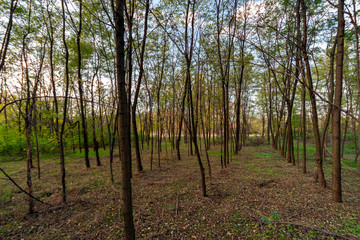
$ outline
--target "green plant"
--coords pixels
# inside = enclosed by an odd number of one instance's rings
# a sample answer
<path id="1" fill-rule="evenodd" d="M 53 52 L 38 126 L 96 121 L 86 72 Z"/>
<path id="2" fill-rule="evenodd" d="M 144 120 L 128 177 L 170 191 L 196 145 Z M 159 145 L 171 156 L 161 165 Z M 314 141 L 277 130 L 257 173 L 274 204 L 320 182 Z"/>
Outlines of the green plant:
<path id="1" fill-rule="evenodd" d="M 344 230 L 345 232 L 349 232 L 359 237 L 360 237 L 360 224 L 358 224 L 355 220 L 346 218 L 344 218 L 343 221 Z"/>
<path id="2" fill-rule="evenodd" d="M 282 215 L 278 213 L 274 211 L 275 212 L 272 212 L 270 217 L 263 216 L 262 214 L 261 219 L 261 220 L 267 224 L 268 224 L 269 227 L 273 227 L 275 225 L 276 227 L 275 223 L 279 221 L 281 216 Z"/>

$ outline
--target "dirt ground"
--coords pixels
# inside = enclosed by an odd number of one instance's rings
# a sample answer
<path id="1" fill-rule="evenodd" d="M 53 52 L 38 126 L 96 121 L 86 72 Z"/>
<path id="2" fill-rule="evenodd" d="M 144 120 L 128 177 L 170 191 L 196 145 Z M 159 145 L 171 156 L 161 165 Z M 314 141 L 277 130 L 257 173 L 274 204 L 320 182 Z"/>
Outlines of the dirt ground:
<path id="1" fill-rule="evenodd" d="M 221 168 L 220 163 L 219 147 L 214 147 L 209 151 L 212 170 L 212 179 L 209 178 L 205 155 L 201 157 L 206 168 L 208 198 L 201 196 L 201 190 L 199 168 L 195 156 L 189 156 L 186 150 L 182 153 L 182 160 L 175 160 L 175 152 L 163 150 L 159 169 L 157 154 L 154 154 L 153 169 L 150 172 L 150 155 L 146 150 L 142 153 L 145 172 L 133 175 L 133 194 L 134 216 L 137 239 L 360 239 L 360 180 L 357 174 L 343 169 L 343 203 L 332 203 L 331 198 L 331 187 L 322 190 L 312 179 L 316 164 L 310 160 L 308 164 L 309 173 L 305 175 L 295 166 L 290 164 L 276 151 L 267 146 L 245 146 L 238 156 L 233 156 L 228 168 Z M 60 185 L 60 166 L 57 159 L 42 160 L 42 178 L 38 180 L 34 169 L 34 194 L 49 205 L 36 203 L 35 207 L 37 214 L 27 215 L 26 196 L 13 186 L 4 176 L 0 174 L 0 192 L 2 196 L 0 204 L 0 239 L 119 239 L 123 237 L 120 194 L 120 165 L 117 158 L 114 164 L 115 183 L 111 184 L 109 173 L 109 157 L 102 157 L 102 167 L 96 167 L 94 158 L 91 168 L 86 170 L 84 160 L 79 158 L 67 159 L 67 187 L 68 201 L 66 205 L 61 204 Z M 0 163 L 0 165 L 25 189 L 25 162 Z M 331 186 L 331 163 L 325 162 L 325 175 L 329 186 Z"/>

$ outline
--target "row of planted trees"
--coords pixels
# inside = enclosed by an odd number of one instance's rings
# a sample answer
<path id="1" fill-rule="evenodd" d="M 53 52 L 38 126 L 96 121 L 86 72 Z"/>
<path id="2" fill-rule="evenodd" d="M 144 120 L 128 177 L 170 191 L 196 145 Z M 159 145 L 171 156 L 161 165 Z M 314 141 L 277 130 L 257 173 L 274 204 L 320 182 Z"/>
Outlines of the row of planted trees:
<path id="1" fill-rule="evenodd" d="M 132 220 L 131 183 L 132 165 L 131 143 L 133 141 L 136 171 L 144 171 L 142 152 L 147 147 L 150 152 L 150 170 L 155 164 L 161 168 L 161 154 L 164 143 L 168 142 L 177 159 L 181 160 L 181 140 L 186 140 L 189 154 L 195 154 L 199 165 L 203 195 L 207 196 L 205 176 L 212 177 L 208 151 L 212 144 L 221 144 L 220 165 L 226 168 L 233 156 L 239 153 L 248 140 L 250 133 L 258 133 L 284 155 L 289 163 L 300 165 L 305 174 L 307 158 L 306 149 L 307 139 L 314 139 L 317 165 L 316 177 L 321 187 L 326 187 L 323 165 L 327 150 L 326 143 L 331 136 L 333 161 L 332 188 L 334 201 L 341 202 L 341 157 L 344 147 L 341 143 L 341 123 L 354 132 L 356 161 L 358 153 L 356 133 L 360 134 L 357 116 L 359 112 L 359 67 L 357 11 L 358 7 L 355 1 L 271 1 L 227 0 L 201 1 L 193 0 L 152 2 L 148 0 L 111 1 L 95 0 L 60 1 L 34 0 L 23 2 L 13 0 L 1 4 L 1 11 L 6 14 L 1 23 L 3 37 L 0 57 L 1 91 L 1 149 L 3 156 L 27 159 L 27 189 L 30 213 L 34 212 L 31 172 L 35 165 L 40 179 L 41 153 L 58 153 L 61 164 L 61 179 L 63 202 L 66 202 L 66 182 L 65 159 L 68 152 L 78 149 L 85 152 L 84 165 L 90 168 L 89 147 L 94 149 L 97 166 L 101 165 L 100 148 L 109 148 L 110 160 L 110 177 L 113 182 L 113 169 L 114 149 L 119 148 L 122 165 L 122 195 L 127 238 L 135 237 Z M 295 138 L 302 147 L 302 158 L 295 151 Z M 205 164 L 209 172 L 205 173 Z"/>

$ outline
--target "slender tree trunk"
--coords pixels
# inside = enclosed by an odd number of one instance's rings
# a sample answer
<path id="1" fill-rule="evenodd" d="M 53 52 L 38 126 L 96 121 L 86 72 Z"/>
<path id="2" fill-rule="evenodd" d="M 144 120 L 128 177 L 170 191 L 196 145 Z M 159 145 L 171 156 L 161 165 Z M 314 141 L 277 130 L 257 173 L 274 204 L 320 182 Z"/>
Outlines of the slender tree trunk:
<path id="1" fill-rule="evenodd" d="M 343 136 L 341 143 L 341 159 L 343 158 L 345 145 L 347 132 L 348 130 L 349 120 L 347 117 L 345 120 L 345 124 Z"/>
<path id="2" fill-rule="evenodd" d="M 342 202 L 341 174 L 341 154 L 340 150 L 341 138 L 341 105 L 342 95 L 343 73 L 344 44 L 344 32 L 345 28 L 344 9 L 344 0 L 338 0 L 338 30 L 336 39 L 337 43 L 336 64 L 336 72 L 335 93 L 333 114 L 332 123 L 333 150 L 333 158 L 332 181 L 332 197 L 334 202 Z"/>
<path id="3" fill-rule="evenodd" d="M 6 56 L 8 47 L 9 45 L 12 28 L 13 22 L 13 18 L 15 10 L 17 6 L 18 0 L 11 0 L 10 11 L 9 17 L 9 21 L 5 32 L 3 41 L 1 46 L 0 53 L 0 72 L 3 70 L 5 63 Z"/>
<path id="4" fill-rule="evenodd" d="M 34 117 L 35 115 L 34 119 L 33 124 L 35 140 L 36 148 L 37 165 L 37 170 L 38 178 L 39 180 L 41 176 L 40 169 L 41 169 L 40 164 L 40 155 L 38 139 L 37 128 L 36 110 L 36 103 L 34 106 Z"/>
<path id="5" fill-rule="evenodd" d="M 152 99 L 151 92 L 149 88 L 147 83 L 147 79 L 145 77 L 145 81 L 146 89 L 148 94 L 149 100 L 149 119 L 148 136 L 148 147 L 151 139 L 151 145 L 150 162 L 150 169 L 152 172 L 153 162 L 153 149 L 154 151 L 153 142 L 153 128 L 152 111 Z"/>
<path id="6" fill-rule="evenodd" d="M 187 82 L 189 81 L 187 77 L 186 76 L 185 83 L 184 87 L 185 86 L 183 95 L 182 100 L 180 114 L 179 128 L 177 141 L 176 141 L 177 159 L 180 160 L 181 160 L 180 148 L 180 144 L 182 131 L 183 121 L 184 117 L 185 103 L 187 91 L 186 87 L 188 83 Z"/>
<path id="7" fill-rule="evenodd" d="M 109 134 L 109 153 L 110 155 L 109 162 L 110 178 L 112 183 L 114 183 L 113 168 L 114 150 L 116 139 L 116 135 L 118 128 L 118 122 L 119 112 L 118 107 L 115 112 L 115 119 L 113 126 L 113 131 L 111 131 L 112 120 L 110 120 L 107 119 L 108 130 Z M 113 118 L 113 114 L 114 112 L 112 112 L 111 115 L 111 119 Z M 114 104 L 112 105 L 115 105 L 115 101 Z"/>
<path id="8" fill-rule="evenodd" d="M 109 122 L 107 125 L 108 129 L 109 143 L 109 167 L 110 179 L 112 183 L 114 183 L 113 170 L 113 156 L 114 156 L 113 152 L 115 140 L 115 133 L 114 131 L 114 136 L 112 136 L 111 131 L 111 125 Z M 113 140 L 114 138 L 114 142 Z"/>
<path id="9" fill-rule="evenodd" d="M 357 93 L 358 97 L 357 101 L 358 103 L 358 109 L 360 113 L 360 110 L 360 66 L 360 62 L 359 45 L 359 41 L 360 29 L 357 23 L 357 17 L 358 11 L 356 8 L 357 4 L 355 0 L 352 1 L 353 7 L 353 15 L 352 13 L 353 18 L 352 21 L 351 21 L 354 27 L 355 31 L 355 44 L 356 64 L 356 73 Z M 358 147 L 360 147 L 360 127 L 359 127 L 357 132 L 359 141 L 358 142 Z M 358 155 L 356 155 L 355 161 L 357 161 Z M 358 120 L 360 119 L 359 117 Z"/>
<path id="10" fill-rule="evenodd" d="M 61 174 L 62 196 L 62 200 L 64 204 L 66 201 L 66 177 L 65 160 L 64 147 L 64 143 L 63 139 L 65 131 L 65 126 L 67 115 L 67 111 L 68 99 L 70 79 L 69 74 L 69 53 L 66 40 L 66 35 L 65 30 L 66 30 L 65 7 L 65 0 L 62 0 L 62 40 L 64 45 L 65 51 L 65 72 L 66 84 L 64 104 L 63 113 L 63 120 L 62 122 L 58 140 L 59 144 L 60 166 L 61 170 Z M 54 97 L 55 95 L 56 97 L 55 88 L 53 89 L 54 93 Z M 54 88 L 55 84 L 53 80 L 53 86 Z M 59 124 L 58 121 L 57 124 Z M 57 101 L 56 104 L 57 106 Z"/>
<path id="11" fill-rule="evenodd" d="M 138 98 L 139 93 L 142 79 L 144 70 L 143 68 L 144 60 L 145 50 L 147 35 L 148 14 L 150 5 L 149 0 L 147 0 L 146 3 L 144 30 L 143 38 L 141 47 L 139 68 L 140 68 L 135 92 L 134 97 L 134 101 L 132 107 L 132 122 L 134 138 L 135 152 L 136 156 L 137 170 L 138 172 L 142 172 L 143 170 L 141 159 L 139 143 L 138 137 L 138 133 L 136 119 L 136 110 Z M 143 135 L 142 137 L 142 143 L 143 141 Z"/>
<path id="12" fill-rule="evenodd" d="M 132 200 L 131 171 L 131 144 L 130 140 L 129 111 L 127 95 L 126 91 L 124 59 L 124 19 L 124 0 L 115 0 L 115 10 L 114 14 L 115 20 L 115 35 L 116 57 L 116 69 L 118 85 L 119 109 L 119 137 L 120 141 L 119 154 L 121 162 L 122 184 L 121 188 L 122 190 L 122 215 L 124 219 L 125 235 L 125 240 L 135 239 L 135 231 L 133 219 Z M 130 87 L 128 91 L 131 91 Z"/>
<path id="13" fill-rule="evenodd" d="M 194 109 L 192 93 L 191 80 L 190 70 L 192 58 L 193 49 L 194 45 L 194 29 L 195 15 L 196 14 L 192 14 L 191 21 L 191 39 L 189 45 L 188 36 L 189 14 L 190 10 L 191 0 L 188 0 L 187 5 L 185 19 L 185 50 L 186 70 L 186 77 L 188 85 L 186 86 L 190 102 L 189 101 L 190 107 L 190 112 L 191 122 L 188 124 L 192 127 L 192 131 L 191 135 L 193 143 L 194 143 L 195 151 L 200 170 L 202 190 L 202 194 L 204 197 L 207 196 L 205 178 L 205 173 L 201 158 L 199 149 L 197 141 L 197 134 L 195 122 Z M 192 2 L 192 7 L 191 11 L 194 13 L 195 11 L 195 7 L 196 1 Z"/>
<path id="14" fill-rule="evenodd" d="M 27 176 L 26 181 L 29 194 L 32 195 L 33 193 L 31 173 L 31 169 L 33 168 L 32 163 L 32 157 L 31 134 L 31 123 L 32 119 L 31 98 L 31 91 L 30 87 L 31 87 L 29 72 L 27 60 L 26 49 L 26 39 L 28 35 L 30 30 L 23 36 L 22 49 L 22 57 L 25 64 L 26 93 L 27 97 L 26 103 L 25 122 L 26 149 L 26 168 Z M 34 211 L 34 203 L 33 199 L 29 195 L 28 199 L 28 213 L 33 215 Z M 30 8 L 29 19 L 28 30 L 30 27 L 31 2 L 30 2 Z"/>
<path id="15" fill-rule="evenodd" d="M 97 77 L 98 91 L 98 96 L 99 114 L 100 126 L 101 142 L 103 149 L 106 150 L 106 146 L 105 142 L 104 131 L 103 112 L 102 105 L 101 101 L 102 95 L 100 80 L 100 77 Z"/>
<path id="16" fill-rule="evenodd" d="M 83 82 L 81 72 L 81 65 L 82 61 L 81 56 L 81 45 L 80 45 L 82 29 L 82 0 L 79 0 L 79 28 L 77 31 L 76 42 L 77 42 L 78 70 L 77 68 L 78 86 L 80 102 L 81 117 L 82 131 L 84 143 L 85 159 L 85 164 L 88 169 L 90 167 L 89 152 L 89 148 L 87 131 L 86 118 L 85 105 L 84 101 Z"/>
<path id="17" fill-rule="evenodd" d="M 33 83 L 31 83 L 31 79 L 29 73 L 29 68 L 28 66 L 26 49 L 27 49 L 26 43 L 26 39 L 30 32 L 31 7 L 31 1 L 30 6 L 28 27 L 27 31 L 23 37 L 22 48 L 22 57 L 24 61 L 25 65 L 26 90 L 26 99 L 25 122 L 26 149 L 27 151 L 26 157 L 27 169 L 26 167 L 27 173 L 27 181 L 28 193 L 30 194 L 28 198 L 29 208 L 28 213 L 33 215 L 34 211 L 34 204 L 33 199 L 31 196 L 33 191 L 32 186 L 31 172 L 32 164 L 32 157 L 31 134 L 31 130 L 33 122 L 33 118 L 35 105 L 35 99 L 37 92 L 38 87 L 40 80 L 46 48 L 46 40 L 42 49 L 44 53 L 41 53 L 41 58 L 39 62 L 39 68 L 37 72 Z"/>
<path id="18" fill-rule="evenodd" d="M 206 142 L 204 143 L 205 147 L 204 148 L 206 156 L 208 168 L 209 176 L 211 182 L 212 177 L 211 168 L 211 166 L 210 161 L 207 148 L 206 146 Z M 205 133 L 205 129 L 204 122 L 202 114 L 202 110 L 200 108 L 200 120 L 201 120 L 203 136 L 204 140 L 206 139 Z M 200 93 L 200 97 L 201 98 L 201 95 Z M 202 100 L 200 99 L 200 101 Z"/>
<path id="19" fill-rule="evenodd" d="M 159 81 L 159 83 L 157 87 L 157 134 L 158 160 L 158 166 L 160 169 L 161 165 L 160 159 L 161 149 L 161 141 L 162 135 L 160 131 L 161 128 L 162 130 L 162 119 L 160 109 L 160 94 L 162 86 L 163 77 L 166 58 L 166 51 L 167 41 L 165 36 L 164 35 L 163 52 L 163 56 L 161 66 Z"/>
<path id="20" fill-rule="evenodd" d="M 302 49 L 306 70 L 307 82 L 308 80 L 307 86 L 309 93 L 312 109 L 312 119 L 314 135 L 316 148 L 317 176 L 321 187 L 324 188 L 326 187 L 326 183 L 323 170 L 323 157 L 322 153 L 320 136 L 318 122 L 318 117 L 316 101 L 315 94 L 313 86 L 313 82 L 311 73 L 311 69 L 308 56 L 307 49 L 307 23 L 306 10 L 305 1 L 301 0 L 302 9 L 303 25 L 303 36 Z"/>
<path id="21" fill-rule="evenodd" d="M 31 196 L 33 193 L 32 185 L 31 172 L 32 153 L 31 148 L 31 125 L 29 117 L 27 116 L 25 120 L 25 128 L 26 136 L 27 156 L 27 182 L 28 192 Z M 28 200 L 28 210 L 29 214 L 33 214 L 34 212 L 34 204 L 33 197 L 32 199 L 29 195 Z"/>
<path id="22" fill-rule="evenodd" d="M 97 166 L 101 166 L 101 163 L 99 153 L 99 144 L 97 140 L 96 131 L 96 119 L 95 112 L 94 93 L 94 81 L 98 71 L 98 67 L 97 65 L 91 84 L 91 107 L 92 125 L 93 144 L 93 148 L 95 152 L 96 156 L 96 160 Z"/>
<path id="23" fill-rule="evenodd" d="M 326 116 L 323 130 L 321 138 L 321 147 L 324 152 L 324 159 L 326 159 L 325 145 L 325 141 L 328 128 L 330 121 L 331 116 L 332 114 L 333 108 L 332 103 L 333 105 L 334 89 L 334 60 L 337 41 L 335 41 L 329 56 L 330 58 L 329 77 L 329 84 L 330 82 L 329 91 L 330 89 L 328 100 L 330 104 L 329 103 L 328 111 Z"/>
<path id="24" fill-rule="evenodd" d="M 241 93 L 243 78 L 243 76 L 245 65 L 246 64 L 242 63 L 240 73 L 238 90 L 237 94 L 236 109 L 236 121 L 235 140 L 235 155 L 237 155 L 240 148 L 240 131 L 241 127 L 240 122 L 241 117 L 240 113 L 241 99 Z M 245 41 L 245 39 L 242 43 L 241 53 L 242 59 L 243 61 L 244 57 L 244 53 L 245 49 L 244 50 Z M 245 26 L 244 28 L 244 33 L 245 31 Z"/>

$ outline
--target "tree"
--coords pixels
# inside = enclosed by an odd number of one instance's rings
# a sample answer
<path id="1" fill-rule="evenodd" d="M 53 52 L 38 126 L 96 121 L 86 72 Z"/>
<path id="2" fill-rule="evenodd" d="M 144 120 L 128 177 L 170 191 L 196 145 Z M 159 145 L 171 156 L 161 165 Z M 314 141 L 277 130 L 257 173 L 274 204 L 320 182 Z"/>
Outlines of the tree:
<path id="1" fill-rule="evenodd" d="M 5 34 L 4 35 L 4 39 L 3 39 L 0 51 L 0 73 L 4 67 L 6 56 L 7 50 L 9 45 L 10 39 L 13 23 L 13 19 L 14 13 L 16 9 L 18 2 L 18 0 L 11 0 L 10 8 L 9 19 Z"/>
<path id="2" fill-rule="evenodd" d="M 139 64 L 139 73 L 135 91 L 134 98 L 132 106 L 132 122 L 134 138 L 135 152 L 136 152 L 137 168 L 138 172 L 144 171 L 142 166 L 140 151 L 138 135 L 138 131 L 136 121 L 136 111 L 139 93 L 144 71 L 144 59 L 146 43 L 147 36 L 148 16 L 150 5 L 150 4 L 149 0 L 147 0 L 146 3 L 145 7 L 144 28 L 143 38 L 141 48 Z"/>
<path id="3" fill-rule="evenodd" d="M 336 73 L 335 92 L 334 105 L 332 117 L 332 127 L 333 149 L 332 189 L 332 197 L 335 202 L 342 202 L 341 175 L 341 115 L 342 88 L 343 80 L 343 69 L 344 47 L 344 32 L 345 28 L 344 9 L 344 0 L 338 0 L 338 27 L 336 39 L 337 43 L 336 62 Z"/>
<path id="4" fill-rule="evenodd" d="M 83 137 L 84 142 L 85 160 L 85 164 L 88 169 L 90 167 L 89 152 L 88 135 L 87 131 L 86 118 L 85 107 L 84 98 L 83 81 L 81 73 L 82 62 L 81 55 L 81 44 L 82 22 L 82 11 L 83 5 L 82 0 L 79 0 L 79 25 L 77 30 L 76 28 L 76 34 L 77 54 L 77 58 L 78 56 L 77 63 L 77 77 L 78 87 L 80 102 L 81 120 Z"/>
<path id="5" fill-rule="evenodd" d="M 135 232 L 133 220 L 132 201 L 131 172 L 131 150 L 129 116 L 130 118 L 130 113 L 128 105 L 128 100 L 126 91 L 125 74 L 124 59 L 125 55 L 124 50 L 124 0 L 117 0 L 112 3 L 114 7 L 115 36 L 116 66 L 117 74 L 119 105 L 119 122 L 118 127 L 120 144 L 119 147 L 119 154 L 121 163 L 122 183 L 122 214 L 124 219 L 125 233 L 125 239 L 129 240 L 131 239 L 135 239 Z"/>
<path id="6" fill-rule="evenodd" d="M 308 88 L 311 103 L 312 115 L 313 130 L 315 139 L 316 151 L 317 170 L 316 175 L 322 188 L 326 188 L 326 183 L 323 170 L 323 157 L 322 153 L 320 136 L 319 129 L 318 115 L 316 102 L 315 93 L 313 85 L 313 81 L 307 48 L 307 25 L 306 6 L 305 1 L 301 0 L 301 7 L 303 26 L 303 39 L 301 47 L 302 51 L 303 59 L 305 63 L 306 74 L 307 82 L 307 90 Z"/>

